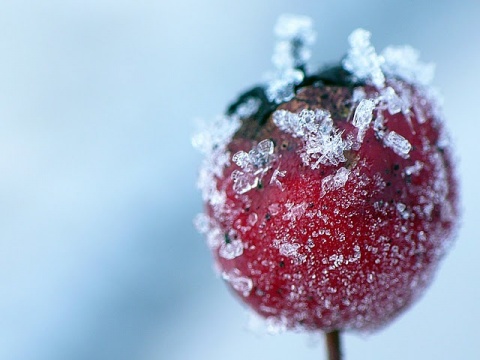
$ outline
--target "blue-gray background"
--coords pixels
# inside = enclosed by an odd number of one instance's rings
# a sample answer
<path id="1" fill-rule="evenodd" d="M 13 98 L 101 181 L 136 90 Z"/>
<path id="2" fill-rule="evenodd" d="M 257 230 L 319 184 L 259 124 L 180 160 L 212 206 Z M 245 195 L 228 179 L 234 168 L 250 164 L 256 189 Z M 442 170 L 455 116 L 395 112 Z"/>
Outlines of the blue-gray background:
<path id="1" fill-rule="evenodd" d="M 436 84 L 443 90 L 447 118 L 460 160 L 458 168 L 462 179 L 464 216 L 457 243 L 445 261 L 432 288 L 409 312 L 383 331 L 370 336 L 346 335 L 346 359 L 471 359 L 480 357 L 478 334 L 480 291 L 480 227 L 479 154 L 480 4 L 475 1 L 267 1 L 123 1 L 119 0 L 53 1 L 4 0 L 0 4 L 0 360 L 113 359 L 117 360 L 275 359 L 323 359 L 323 346 L 304 335 L 259 336 L 245 330 L 245 309 L 231 297 L 221 281 L 214 276 L 208 249 L 191 224 L 192 217 L 201 210 L 200 194 L 194 187 L 200 156 L 189 146 L 195 117 L 212 118 L 241 90 L 258 81 L 269 68 L 274 39 L 272 29 L 279 14 L 289 12 L 312 15 L 318 34 L 312 64 L 339 59 L 347 49 L 347 36 L 354 28 L 363 27 L 373 32 L 372 40 L 378 51 L 390 44 L 410 44 L 421 50 L 423 60 L 437 62 Z"/>

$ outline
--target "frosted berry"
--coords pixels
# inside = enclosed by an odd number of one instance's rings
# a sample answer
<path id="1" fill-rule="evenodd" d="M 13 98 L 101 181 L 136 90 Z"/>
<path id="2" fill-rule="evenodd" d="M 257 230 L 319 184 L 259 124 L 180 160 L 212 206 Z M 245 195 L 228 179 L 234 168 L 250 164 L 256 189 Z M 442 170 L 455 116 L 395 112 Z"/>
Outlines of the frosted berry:
<path id="1" fill-rule="evenodd" d="M 390 47 L 378 56 L 369 41 L 370 33 L 358 29 L 349 37 L 351 48 L 339 66 L 328 67 L 315 73 L 307 73 L 305 65 L 314 36 L 309 19 L 287 17 L 280 20 L 276 30 L 280 40 L 273 59 L 278 71 L 266 85 L 256 87 L 245 93 L 228 108 L 227 115 L 195 138 L 195 142 L 207 155 L 198 180 L 206 206 L 196 220 L 198 229 L 205 233 L 223 278 L 245 303 L 271 323 L 292 329 L 323 330 L 371 330 L 384 326 L 415 301 L 431 281 L 439 262 L 452 240 L 457 221 L 458 197 L 451 152 L 446 135 L 437 97 L 429 85 L 434 67 L 419 62 L 417 52 L 409 47 Z"/>

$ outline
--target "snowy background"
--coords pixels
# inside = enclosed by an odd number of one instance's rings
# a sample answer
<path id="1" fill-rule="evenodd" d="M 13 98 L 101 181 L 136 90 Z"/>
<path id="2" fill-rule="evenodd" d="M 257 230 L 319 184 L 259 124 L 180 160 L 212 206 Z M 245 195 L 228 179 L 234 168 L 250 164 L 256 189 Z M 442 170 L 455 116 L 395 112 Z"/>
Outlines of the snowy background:
<path id="1" fill-rule="evenodd" d="M 323 342 L 304 335 L 260 336 L 246 330 L 248 315 L 212 271 L 209 251 L 190 223 L 201 208 L 200 193 L 194 188 L 200 157 L 189 145 L 195 118 L 215 118 L 240 91 L 261 80 L 263 74 L 272 68 L 270 61 L 274 42 L 272 29 L 279 14 L 287 12 L 311 15 L 318 33 L 312 65 L 339 59 L 348 48 L 347 35 L 362 26 L 372 32 L 372 42 L 379 51 L 389 44 L 409 44 L 421 50 L 422 60 L 437 62 L 436 85 L 441 88 L 446 99 L 445 110 L 460 160 L 464 215 L 457 243 L 443 264 L 435 282 L 420 302 L 387 329 L 371 336 L 346 335 L 345 344 L 346 359 L 471 359 L 480 357 L 477 325 L 480 321 L 480 260 L 480 203 L 478 155 L 478 105 L 480 93 L 480 4 L 476 1 L 285 1 L 192 1 L 50 0 L 45 1 L 9 0 L 0 2 L 0 359 L 5 360 L 108 360 L 323 359 Z"/>

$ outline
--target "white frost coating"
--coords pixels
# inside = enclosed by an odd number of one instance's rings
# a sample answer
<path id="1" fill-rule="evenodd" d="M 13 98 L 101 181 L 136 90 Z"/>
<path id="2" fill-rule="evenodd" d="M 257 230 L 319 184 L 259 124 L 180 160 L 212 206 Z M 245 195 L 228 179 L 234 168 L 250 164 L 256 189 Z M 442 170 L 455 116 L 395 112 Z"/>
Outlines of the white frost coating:
<path id="1" fill-rule="evenodd" d="M 394 131 L 390 131 L 387 136 L 384 137 L 383 140 L 384 145 L 390 148 L 398 155 L 405 159 L 409 157 L 409 153 L 412 147 L 408 140 Z"/>
<path id="2" fill-rule="evenodd" d="M 375 102 L 370 99 L 362 99 L 356 109 L 353 120 L 353 125 L 358 129 L 357 138 L 357 142 L 362 142 L 365 135 L 365 133 L 369 126 L 372 120 L 373 116 L 373 111 L 375 108 Z"/>
<path id="3" fill-rule="evenodd" d="M 220 257 L 231 260 L 243 254 L 243 251 L 244 247 L 242 241 L 238 239 L 235 239 L 228 243 L 223 242 L 220 247 L 219 252 Z"/>
<path id="4" fill-rule="evenodd" d="M 236 268 L 231 271 L 227 273 L 228 272 L 222 272 L 222 278 L 231 284 L 234 289 L 242 293 L 243 296 L 245 297 L 249 296 L 251 291 L 253 287 L 253 281 L 249 278 L 241 275 L 241 272 Z"/>
<path id="5" fill-rule="evenodd" d="M 322 181 L 322 185 L 321 196 L 322 197 L 328 192 L 343 187 L 346 183 L 348 179 L 350 172 L 348 169 L 342 167 L 338 169 L 336 173 L 333 175 L 326 176 Z"/>
<path id="6" fill-rule="evenodd" d="M 278 40 L 272 60 L 277 69 L 285 69 L 303 66 L 309 59 L 311 55 L 310 46 L 314 43 L 316 35 L 313 29 L 313 24 L 312 19 L 306 16 L 301 16 L 289 14 L 285 14 L 280 16 L 275 27 L 274 31 L 279 41 Z"/>
<path id="7" fill-rule="evenodd" d="M 389 46 L 383 50 L 382 55 L 384 59 L 382 66 L 384 73 L 390 76 L 400 78 L 412 84 L 424 86 L 428 86 L 434 78 L 435 66 L 433 63 L 424 63 L 419 60 L 419 52 L 410 46 L 406 45 L 407 46 Z"/>
<path id="8" fill-rule="evenodd" d="M 348 38 L 351 47 L 346 57 L 343 61 L 343 68 L 352 73 L 357 80 L 363 80 L 373 85 L 378 88 L 384 88 L 385 78 L 381 68 L 383 62 L 383 58 L 377 55 L 374 48 L 370 42 L 371 33 L 363 29 L 356 29 Z"/>
<path id="9" fill-rule="evenodd" d="M 192 145 L 205 155 L 209 155 L 214 152 L 216 148 L 226 146 L 235 132 L 237 131 L 241 124 L 237 117 L 220 117 L 210 124 L 201 124 L 202 130 L 196 133 L 192 138 Z"/>
<path id="10" fill-rule="evenodd" d="M 240 126 L 240 122 L 238 117 L 224 117 L 220 118 L 208 125 L 205 125 L 203 130 L 197 133 L 192 139 L 192 145 L 204 154 L 204 159 L 200 169 L 197 185 L 201 191 L 203 200 L 211 205 L 215 210 L 224 205 L 226 197 L 225 192 L 217 190 L 215 178 L 221 177 L 224 169 L 230 162 L 230 153 L 226 151 L 226 147 L 234 134 Z"/>
<path id="11" fill-rule="evenodd" d="M 305 144 L 304 150 L 300 155 L 304 164 L 309 165 L 312 169 L 316 169 L 321 165 L 337 165 L 342 162 L 346 161 L 344 151 L 351 149 L 352 145 L 351 141 L 342 139 L 342 133 L 338 129 L 334 128 L 330 113 L 322 108 L 315 110 L 303 110 L 298 114 L 290 112 L 286 110 L 278 110 L 273 113 L 273 121 L 281 130 L 292 135 L 293 137 L 302 138 Z"/>
<path id="12" fill-rule="evenodd" d="M 234 170 L 231 175 L 232 180 L 234 181 L 233 188 L 239 195 L 247 192 L 258 185 L 259 181 L 263 176 L 271 167 L 271 161 L 273 160 L 274 144 L 271 140 L 267 139 L 260 142 L 260 143 L 247 153 L 243 151 L 240 151 L 233 155 L 232 161 L 238 165 L 242 170 Z"/>
<path id="13" fill-rule="evenodd" d="M 306 16 L 284 15 L 279 18 L 275 28 L 275 33 L 278 38 L 272 61 L 276 69 L 275 74 L 270 75 L 266 87 L 266 95 L 269 100 L 278 104 L 289 100 L 294 97 L 294 86 L 300 84 L 304 77 L 304 72 L 299 69 L 303 68 L 311 55 L 310 47 L 313 43 L 315 39 L 315 33 L 312 26 L 312 20 Z"/>

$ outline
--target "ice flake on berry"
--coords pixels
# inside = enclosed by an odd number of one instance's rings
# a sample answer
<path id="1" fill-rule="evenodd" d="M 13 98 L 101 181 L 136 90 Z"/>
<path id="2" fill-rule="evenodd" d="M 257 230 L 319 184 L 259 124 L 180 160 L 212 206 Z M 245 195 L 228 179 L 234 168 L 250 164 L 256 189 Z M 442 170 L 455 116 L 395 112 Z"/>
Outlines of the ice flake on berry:
<path id="1" fill-rule="evenodd" d="M 275 169 L 272 175 L 270 182 L 270 184 L 274 184 L 278 186 L 283 192 L 284 190 L 284 188 L 282 183 L 279 178 L 280 177 L 285 177 L 286 173 L 286 171 L 280 171 L 278 167 L 277 169 Z"/>
<path id="2" fill-rule="evenodd" d="M 239 270 L 235 268 L 231 272 L 222 272 L 222 278 L 231 284 L 231 285 L 235 290 L 240 292 L 245 297 L 249 296 L 251 291 L 253 287 L 253 282 L 250 278 L 243 276 Z"/>
<path id="3" fill-rule="evenodd" d="M 353 125 L 358 129 L 357 140 L 358 142 L 362 142 L 365 135 L 365 133 L 369 126 L 372 120 L 373 116 L 373 111 L 375 108 L 375 102 L 370 99 L 362 99 L 356 109 L 353 120 Z"/>
<path id="4" fill-rule="evenodd" d="M 409 157 L 409 153 L 412 147 L 409 141 L 402 136 L 398 134 L 394 131 L 390 131 L 387 136 L 384 137 L 383 140 L 384 145 L 390 148 L 398 155 L 405 159 Z"/>
<path id="5" fill-rule="evenodd" d="M 385 77 L 382 71 L 381 66 L 383 62 L 383 58 L 376 53 L 374 48 L 370 42 L 371 33 L 361 28 L 352 32 L 348 39 L 350 44 L 350 48 L 346 57 L 343 61 L 343 65 L 344 69 L 350 72 L 357 80 L 364 81 L 378 88 L 384 87 L 385 81 Z"/>
<path id="6" fill-rule="evenodd" d="M 232 156 L 232 161 L 239 166 L 243 170 L 234 170 L 231 175 L 231 177 L 234 182 L 233 189 L 239 194 L 245 193 L 258 186 L 260 180 L 266 172 L 270 169 L 273 158 L 274 146 L 273 142 L 267 139 L 260 142 L 260 143 L 247 153 L 243 151 L 239 151 Z"/>
<path id="7" fill-rule="evenodd" d="M 300 155 L 304 163 L 314 169 L 318 168 L 322 165 L 337 165 L 342 162 L 346 161 L 344 151 L 350 149 L 352 145 L 351 141 L 343 140 L 342 133 L 337 129 L 333 127 L 333 122 L 329 112 L 322 109 L 314 110 L 303 110 L 298 114 L 293 113 L 286 110 L 278 110 L 273 113 L 273 122 L 283 131 L 290 134 L 295 137 L 304 139 L 304 150 Z"/>

